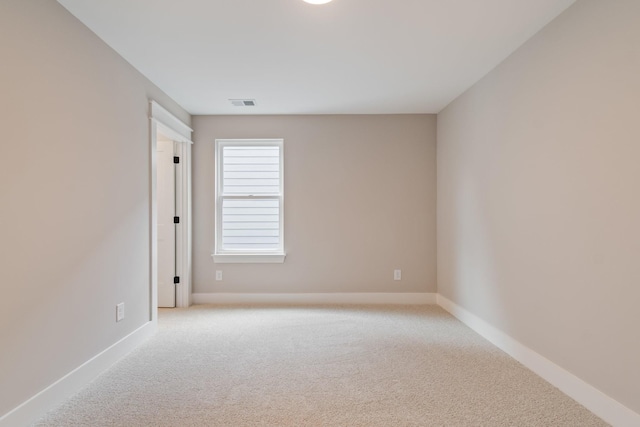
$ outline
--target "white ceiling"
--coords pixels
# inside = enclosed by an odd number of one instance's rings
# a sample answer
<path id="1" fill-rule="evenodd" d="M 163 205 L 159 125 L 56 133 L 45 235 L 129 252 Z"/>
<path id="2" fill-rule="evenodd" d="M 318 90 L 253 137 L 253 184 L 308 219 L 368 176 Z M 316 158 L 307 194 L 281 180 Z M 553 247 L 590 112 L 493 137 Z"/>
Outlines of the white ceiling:
<path id="1" fill-rule="evenodd" d="M 295 0 L 57 0 L 141 72 L 192 114 L 341 114 L 436 113 L 472 85 L 576 0 L 337 0 L 325 5 L 312 5 Z M 255 98 L 257 107 L 232 107 L 228 99 Z"/>

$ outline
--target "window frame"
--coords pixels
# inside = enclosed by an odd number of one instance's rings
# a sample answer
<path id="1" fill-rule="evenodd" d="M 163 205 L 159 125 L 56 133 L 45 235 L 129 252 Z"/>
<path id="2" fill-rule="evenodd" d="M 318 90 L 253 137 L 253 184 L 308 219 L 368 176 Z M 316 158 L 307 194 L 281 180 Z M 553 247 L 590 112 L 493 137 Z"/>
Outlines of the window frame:
<path id="1" fill-rule="evenodd" d="M 215 263 L 283 263 L 286 256 L 284 248 L 284 139 L 215 139 L 215 208 L 214 221 L 215 227 L 214 252 L 212 256 Z M 280 238 L 279 247 L 275 249 L 229 250 L 222 250 L 222 208 L 224 199 L 249 200 L 279 200 L 279 232 Z M 230 146 L 262 146 L 279 148 L 279 193 L 264 195 L 223 195 L 224 172 L 223 165 L 223 149 Z"/>

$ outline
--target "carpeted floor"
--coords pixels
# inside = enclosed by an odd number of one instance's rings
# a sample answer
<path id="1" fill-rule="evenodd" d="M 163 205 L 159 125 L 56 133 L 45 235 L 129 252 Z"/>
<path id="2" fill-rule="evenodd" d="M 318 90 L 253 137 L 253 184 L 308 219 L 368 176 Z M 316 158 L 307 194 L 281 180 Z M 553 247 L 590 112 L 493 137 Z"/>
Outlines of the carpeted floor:
<path id="1" fill-rule="evenodd" d="M 227 307 L 195 306 L 188 309 L 161 310 L 158 333 L 74 397 L 35 424 L 41 426 L 366 426 L 605 426 L 604 422 L 483 339 L 437 306 Z"/>

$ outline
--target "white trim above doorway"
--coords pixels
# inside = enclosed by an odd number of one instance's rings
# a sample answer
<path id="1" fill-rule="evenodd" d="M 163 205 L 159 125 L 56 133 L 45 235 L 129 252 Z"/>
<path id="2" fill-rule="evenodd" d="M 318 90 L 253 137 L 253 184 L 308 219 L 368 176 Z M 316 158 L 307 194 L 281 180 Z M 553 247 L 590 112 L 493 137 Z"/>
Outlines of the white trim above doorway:
<path id="1" fill-rule="evenodd" d="M 164 132 L 169 138 L 183 142 L 194 143 L 190 140 L 193 130 L 179 119 L 152 99 L 150 102 L 150 110 L 151 118 L 163 124 L 167 131 L 168 132 Z"/>

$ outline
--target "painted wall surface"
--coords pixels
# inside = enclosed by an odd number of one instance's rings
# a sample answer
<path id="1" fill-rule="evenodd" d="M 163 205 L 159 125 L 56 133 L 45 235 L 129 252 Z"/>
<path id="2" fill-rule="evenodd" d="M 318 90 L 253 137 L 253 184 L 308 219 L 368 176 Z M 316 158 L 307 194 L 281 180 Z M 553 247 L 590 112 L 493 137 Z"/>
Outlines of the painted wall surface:
<path id="1" fill-rule="evenodd" d="M 193 173 L 194 227 L 194 293 L 322 293 L 345 292 L 436 292 L 435 261 L 436 120 L 434 115 L 386 116 L 197 116 L 193 117 L 194 135 Z M 215 138 L 284 138 L 285 243 L 286 259 L 283 264 L 214 264 L 212 257 L 215 239 L 214 212 Z M 393 269 L 402 269 L 402 281 L 393 281 Z M 223 281 L 215 281 L 215 270 L 223 270 Z"/>
<path id="2" fill-rule="evenodd" d="M 478 83 L 446 108 L 438 117 L 438 289 L 440 293 L 633 410 L 640 413 L 640 311 L 637 306 L 640 299 L 640 126 L 640 3 L 636 0 L 580 0 Z"/>
<path id="3" fill-rule="evenodd" d="M 2 295 L 0 305 L 0 417 L 139 327 L 149 320 L 150 307 L 149 258 L 150 173 L 148 99 L 155 99 L 187 122 L 190 116 L 142 76 L 55 1 L 1 0 L 0 8 L 0 107 L 3 165 L 0 169 L 0 269 L 2 273 Z M 115 324 L 115 307 L 120 301 L 126 304 L 124 321 Z"/>

